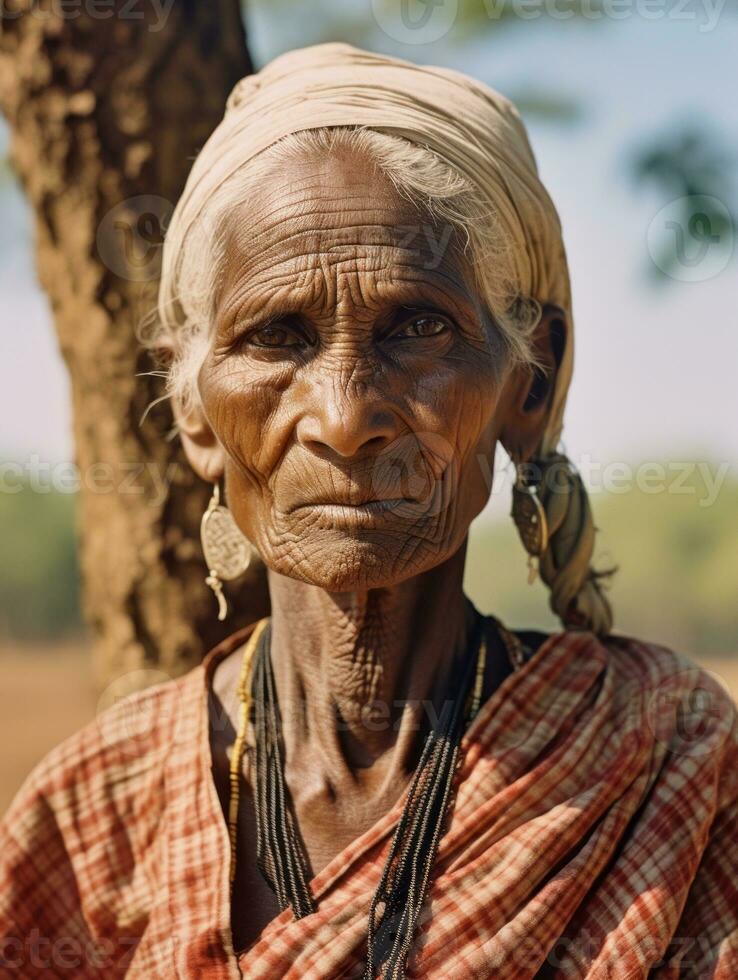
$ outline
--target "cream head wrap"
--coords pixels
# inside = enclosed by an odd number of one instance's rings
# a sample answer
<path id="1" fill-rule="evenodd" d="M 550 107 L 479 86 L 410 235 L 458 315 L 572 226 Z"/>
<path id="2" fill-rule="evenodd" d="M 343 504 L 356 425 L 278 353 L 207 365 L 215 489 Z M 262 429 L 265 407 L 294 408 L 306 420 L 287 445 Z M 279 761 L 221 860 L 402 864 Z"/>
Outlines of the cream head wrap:
<path id="1" fill-rule="evenodd" d="M 556 454 L 573 364 L 573 327 L 569 278 L 558 215 L 537 174 L 536 164 L 518 111 L 507 99 L 479 82 L 452 70 L 421 66 L 339 44 L 326 44 L 290 52 L 272 61 L 262 71 L 238 81 L 228 100 L 225 115 L 196 159 L 166 234 L 158 310 L 162 323 L 171 322 L 188 278 L 183 246 L 212 195 L 252 159 L 287 135 L 313 129 L 360 126 L 401 137 L 413 144 L 425 146 L 465 178 L 478 191 L 482 205 L 491 210 L 504 238 L 520 296 L 557 305 L 564 312 L 569 330 L 538 459 L 562 461 Z M 541 563 L 542 575 L 552 589 L 552 605 L 562 618 L 574 608 L 575 618 L 601 632 L 609 628 L 609 611 L 589 568 L 593 539 L 591 515 L 580 479 L 564 464 L 553 502 L 557 512 L 549 549 Z"/>

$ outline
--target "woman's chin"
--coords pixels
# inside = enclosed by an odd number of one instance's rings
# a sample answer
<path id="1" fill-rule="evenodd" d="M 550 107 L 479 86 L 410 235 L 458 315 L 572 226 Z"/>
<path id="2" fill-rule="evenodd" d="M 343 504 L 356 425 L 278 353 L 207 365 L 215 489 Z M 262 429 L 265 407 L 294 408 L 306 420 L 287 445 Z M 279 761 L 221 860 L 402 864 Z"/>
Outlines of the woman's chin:
<path id="1" fill-rule="evenodd" d="M 305 582 L 330 592 L 347 592 L 390 587 L 442 561 L 444 556 L 431 555 L 427 541 L 396 533 L 365 530 L 349 534 L 338 530 L 314 532 L 303 541 L 291 543 L 289 550 L 264 556 L 266 565 L 276 573 Z"/>

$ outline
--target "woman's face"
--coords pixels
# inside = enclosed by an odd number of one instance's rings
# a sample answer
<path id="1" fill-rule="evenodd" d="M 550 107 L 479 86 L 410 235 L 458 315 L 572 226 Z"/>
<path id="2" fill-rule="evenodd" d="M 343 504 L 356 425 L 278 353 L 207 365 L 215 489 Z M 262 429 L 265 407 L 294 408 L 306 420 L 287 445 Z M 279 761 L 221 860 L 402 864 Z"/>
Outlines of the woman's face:
<path id="1" fill-rule="evenodd" d="M 440 563 L 457 551 L 489 495 L 493 451 L 504 420 L 507 371 L 500 341 L 471 286 L 471 275 L 449 230 L 425 218 L 358 157 L 345 153 L 293 162 L 268 179 L 226 219 L 223 277 L 218 289 L 212 345 L 197 379 L 204 413 L 224 452 L 227 502 L 240 528 L 257 546 L 267 567 L 334 592 L 390 585 Z"/>

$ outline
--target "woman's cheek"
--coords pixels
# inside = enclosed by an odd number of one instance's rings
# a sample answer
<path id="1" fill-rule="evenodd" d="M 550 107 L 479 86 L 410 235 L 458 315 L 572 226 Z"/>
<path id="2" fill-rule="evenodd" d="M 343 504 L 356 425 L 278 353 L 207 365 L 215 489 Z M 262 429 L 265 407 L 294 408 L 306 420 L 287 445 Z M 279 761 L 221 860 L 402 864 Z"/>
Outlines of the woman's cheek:
<path id="1" fill-rule="evenodd" d="M 209 418 L 218 436 L 227 449 L 241 441 L 250 430 L 258 432 L 265 416 L 269 414 L 270 389 L 256 373 L 239 366 L 238 359 L 222 361 L 211 370 L 201 387 L 201 396 Z"/>
<path id="2" fill-rule="evenodd" d="M 462 455 L 478 443 L 491 420 L 497 400 L 494 388 L 475 371 L 462 372 L 456 371 L 436 372 L 434 376 L 420 382 L 417 387 L 417 417 L 426 430 L 438 433 L 454 446 L 455 452 Z"/>

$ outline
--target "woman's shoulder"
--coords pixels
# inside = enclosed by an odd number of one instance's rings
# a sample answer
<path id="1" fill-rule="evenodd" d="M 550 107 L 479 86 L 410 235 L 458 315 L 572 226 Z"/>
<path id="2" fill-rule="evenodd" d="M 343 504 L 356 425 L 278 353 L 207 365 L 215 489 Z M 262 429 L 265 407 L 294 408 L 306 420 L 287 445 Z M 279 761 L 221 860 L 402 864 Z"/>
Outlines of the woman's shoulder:
<path id="1" fill-rule="evenodd" d="M 232 650 L 237 649 L 251 630 L 251 625 L 234 632 L 207 653 L 201 663 L 179 677 L 169 679 L 161 672 L 139 672 L 116 680 L 107 689 L 101 703 L 107 705 L 93 720 L 55 747 L 35 766 L 18 793 L 0 827 L 6 830 L 23 813 L 40 804 L 45 813 L 77 814 L 100 806 L 123 815 L 131 808 L 140 809 L 141 801 L 151 797 L 150 810 L 155 809 L 152 798 L 164 799 L 160 791 L 167 763 L 174 757 L 179 768 L 196 763 L 207 746 L 207 699 L 208 683 L 217 664 Z M 130 681 L 143 681 L 150 685 L 129 693 L 119 693 L 130 689 Z M 151 677 L 162 679 L 152 684 Z"/>
<path id="2" fill-rule="evenodd" d="M 131 812 L 154 819 L 166 803 L 162 788 L 168 764 L 177 765 L 181 770 L 202 761 L 201 755 L 207 748 L 207 686 L 216 665 L 226 654 L 239 646 L 253 627 L 245 627 L 228 636 L 206 654 L 202 662 L 183 675 L 169 680 L 162 672 L 141 672 L 119 678 L 110 685 L 101 701 L 107 705 L 92 721 L 51 750 L 35 767 L 19 791 L 0 827 L 4 832 L 12 825 L 18 826 L 18 818 L 36 808 L 47 815 L 60 814 L 62 819 L 80 824 L 80 815 L 103 809 L 124 819 Z M 127 694 L 131 680 L 150 685 Z M 162 679 L 152 685 L 151 677 Z"/>
<path id="3" fill-rule="evenodd" d="M 716 671 L 699 664 L 682 652 L 665 645 L 623 635 L 612 635 L 602 640 L 615 673 L 614 681 L 622 687 L 622 695 L 637 703 L 644 714 L 648 730 L 672 752 L 687 757 L 696 764 L 724 772 L 723 787 L 729 786 L 733 796 L 738 787 L 738 710 L 731 690 L 725 679 Z"/>
<path id="4" fill-rule="evenodd" d="M 621 720 L 621 726 L 629 719 L 636 728 L 668 744 L 670 751 L 716 763 L 719 768 L 726 765 L 738 773 L 738 709 L 729 685 L 719 672 L 702 665 L 683 652 L 663 644 L 620 633 L 599 636 L 587 630 L 571 629 L 543 636 L 529 631 L 514 631 L 529 654 L 529 671 L 555 685 L 566 685 L 568 689 L 579 691 L 584 684 L 589 684 L 598 707 Z"/>
<path id="5" fill-rule="evenodd" d="M 50 936 L 63 935 L 70 922 L 108 923 L 124 916 L 133 937 L 145 921 L 152 901 L 151 882 L 136 869 L 160 867 L 165 840 L 163 817 L 172 793 L 166 794 L 167 763 L 178 743 L 197 755 L 197 738 L 188 743 L 185 729 L 196 715 L 191 709 L 203 688 L 201 667 L 175 680 L 170 680 L 120 698 L 88 724 L 54 748 L 31 772 L 0 823 L 0 930 L 18 929 L 21 936 L 36 928 Z"/>
<path id="6" fill-rule="evenodd" d="M 658 642 L 650 641 L 624 634 L 613 633 L 600 640 L 608 653 L 608 659 L 623 673 L 640 679 L 646 684 L 678 681 L 689 688 L 702 687 L 715 692 L 716 697 L 734 706 L 729 686 L 719 673 L 697 662 L 690 654 Z"/>
<path id="7" fill-rule="evenodd" d="M 2 822 L 3 831 L 35 823 L 34 818 L 82 827 L 87 819 L 92 826 L 96 813 L 104 811 L 124 819 L 130 811 L 156 810 L 154 787 L 160 786 L 170 749 L 182 735 L 183 727 L 195 721 L 197 704 L 204 689 L 201 665 L 178 678 L 164 681 L 121 697 L 113 696 L 112 703 L 82 728 L 58 744 L 35 766 L 17 794 Z"/>
<path id="8" fill-rule="evenodd" d="M 547 633 L 534 629 L 505 629 L 506 634 L 513 636 L 526 661 L 538 655 L 545 660 L 555 653 L 574 661 L 584 658 L 598 657 L 625 680 L 629 679 L 647 686 L 677 679 L 692 686 L 704 685 L 715 692 L 716 697 L 734 706 L 728 685 L 715 670 L 709 669 L 694 660 L 685 652 L 663 644 L 616 632 L 601 636 L 580 628 Z"/>

